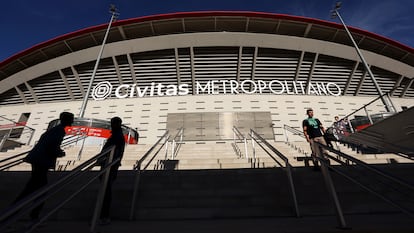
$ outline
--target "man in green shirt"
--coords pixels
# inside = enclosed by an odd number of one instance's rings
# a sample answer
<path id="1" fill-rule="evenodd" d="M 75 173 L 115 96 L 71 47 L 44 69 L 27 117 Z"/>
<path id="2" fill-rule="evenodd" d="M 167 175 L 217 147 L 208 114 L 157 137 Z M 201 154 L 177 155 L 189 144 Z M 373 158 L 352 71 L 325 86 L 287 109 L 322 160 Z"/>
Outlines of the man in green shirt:
<path id="1" fill-rule="evenodd" d="M 305 136 L 307 141 L 308 143 L 309 141 L 312 152 L 312 156 L 315 168 L 318 167 L 316 156 L 318 156 L 322 157 L 324 152 L 325 153 L 327 152 L 316 143 L 320 143 L 326 146 L 327 145 L 325 140 L 323 136 L 325 132 L 325 130 L 321 122 L 316 118 L 314 118 L 314 114 L 312 109 L 307 109 L 306 113 L 308 117 L 304 120 L 303 120 L 302 124 L 304 136 Z"/>

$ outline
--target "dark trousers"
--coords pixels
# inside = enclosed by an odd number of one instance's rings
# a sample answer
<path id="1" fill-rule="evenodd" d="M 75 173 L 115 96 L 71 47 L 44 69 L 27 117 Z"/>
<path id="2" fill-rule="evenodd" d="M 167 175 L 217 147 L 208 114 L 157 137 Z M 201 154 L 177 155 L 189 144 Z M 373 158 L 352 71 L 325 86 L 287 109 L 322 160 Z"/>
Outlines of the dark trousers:
<path id="1" fill-rule="evenodd" d="M 16 203 L 21 200 L 38 190 L 46 185 L 47 185 L 47 178 L 48 168 L 43 166 L 33 165 L 32 163 L 32 167 L 31 176 L 25 187 L 21 193 L 19 195 L 14 202 L 15 203 Z M 31 219 L 35 219 L 39 218 L 39 216 L 40 212 L 44 205 L 44 202 L 33 208 L 30 214 Z"/>
<path id="2" fill-rule="evenodd" d="M 108 181 L 106 188 L 103 202 L 101 212 L 100 218 L 102 219 L 105 218 L 109 218 L 110 216 L 110 210 L 112 199 L 112 185 L 115 180 L 117 176 L 118 167 L 116 166 L 115 166 L 111 168 L 109 176 Z"/>

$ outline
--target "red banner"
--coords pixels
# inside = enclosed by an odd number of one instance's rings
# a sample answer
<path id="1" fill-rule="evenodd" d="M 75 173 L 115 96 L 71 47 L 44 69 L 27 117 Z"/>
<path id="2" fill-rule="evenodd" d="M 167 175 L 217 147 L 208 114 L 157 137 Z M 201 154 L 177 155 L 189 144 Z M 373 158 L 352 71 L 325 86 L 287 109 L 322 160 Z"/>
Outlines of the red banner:
<path id="1" fill-rule="evenodd" d="M 71 126 L 65 128 L 66 134 L 71 135 L 85 135 L 89 136 L 105 138 L 109 138 L 111 134 L 111 130 L 107 129 L 90 127 L 82 126 Z M 132 137 L 129 137 L 129 135 L 128 134 L 124 134 L 125 139 L 126 143 L 131 144 L 136 144 L 138 143 L 136 139 Z M 128 136 L 129 138 L 129 140 L 128 141 Z"/>

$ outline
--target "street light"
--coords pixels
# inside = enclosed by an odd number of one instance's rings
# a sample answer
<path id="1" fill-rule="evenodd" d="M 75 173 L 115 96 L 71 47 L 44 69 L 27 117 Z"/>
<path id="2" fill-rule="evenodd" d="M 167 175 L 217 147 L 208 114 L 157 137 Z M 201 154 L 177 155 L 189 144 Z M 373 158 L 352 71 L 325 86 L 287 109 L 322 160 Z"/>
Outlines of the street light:
<path id="1" fill-rule="evenodd" d="M 356 50 L 358 55 L 360 58 L 364 66 L 372 80 L 376 89 L 377 89 L 379 95 L 385 107 L 387 112 L 395 112 L 395 110 L 391 101 L 391 100 L 388 95 L 384 95 L 380 87 L 371 70 L 360 50 L 357 45 L 349 30 L 338 11 L 341 7 L 341 2 L 336 2 L 334 9 L 331 12 L 331 18 L 335 18 L 338 17 L 344 27 Z"/>
<path id="2" fill-rule="evenodd" d="M 118 16 L 119 15 L 118 10 L 115 6 L 111 4 L 110 7 L 111 18 L 106 31 L 101 47 L 96 61 L 92 75 L 89 84 L 88 88 L 83 100 L 79 115 L 80 118 L 83 118 L 91 90 L 92 86 L 99 64 L 106 42 L 112 23 Z"/>

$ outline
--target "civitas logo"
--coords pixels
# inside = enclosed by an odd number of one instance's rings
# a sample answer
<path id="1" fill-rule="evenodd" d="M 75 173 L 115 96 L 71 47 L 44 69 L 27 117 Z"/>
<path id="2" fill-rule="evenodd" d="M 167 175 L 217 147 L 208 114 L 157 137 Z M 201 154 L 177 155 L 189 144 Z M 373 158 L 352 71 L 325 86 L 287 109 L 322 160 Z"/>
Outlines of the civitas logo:
<path id="1" fill-rule="evenodd" d="M 111 94 L 113 87 L 111 83 L 107 81 L 104 81 L 99 83 L 93 88 L 92 92 L 92 96 L 94 100 L 103 100 L 105 99 Z"/>

